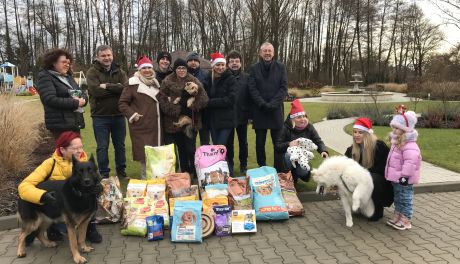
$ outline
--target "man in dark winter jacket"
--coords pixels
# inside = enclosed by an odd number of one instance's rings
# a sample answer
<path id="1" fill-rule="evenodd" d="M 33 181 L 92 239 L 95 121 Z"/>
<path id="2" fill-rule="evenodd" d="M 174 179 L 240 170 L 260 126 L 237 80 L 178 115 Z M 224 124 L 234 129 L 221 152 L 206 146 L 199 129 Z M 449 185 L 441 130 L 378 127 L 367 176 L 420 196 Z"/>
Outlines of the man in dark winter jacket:
<path id="1" fill-rule="evenodd" d="M 125 119 L 118 108 L 118 102 L 124 87 L 128 81 L 126 73 L 117 66 L 113 61 L 113 55 L 112 48 L 107 45 L 101 45 L 95 50 L 96 59 L 87 73 L 87 80 L 91 110 L 91 116 L 93 120 L 93 126 L 97 147 L 96 152 L 98 165 L 100 173 L 103 177 L 108 177 L 110 172 L 108 155 L 109 137 L 111 136 L 115 152 L 115 159 L 117 175 L 120 177 L 126 177 L 125 169 L 126 165 L 125 147 L 126 127 Z"/>
<path id="2" fill-rule="evenodd" d="M 250 118 L 250 114 L 251 100 L 248 88 L 248 82 L 249 74 L 242 71 L 242 58 L 240 53 L 236 51 L 231 51 L 227 56 L 227 63 L 228 67 L 235 77 L 238 83 L 236 94 L 236 120 L 237 124 L 236 131 L 238 137 L 239 149 L 240 173 L 243 174 L 247 171 L 248 150 L 247 131 L 248 121 Z M 234 131 L 233 131 L 229 138 L 227 153 L 227 158 L 229 165 L 233 167 L 234 149 Z"/>
<path id="3" fill-rule="evenodd" d="M 158 69 L 155 70 L 156 78 L 160 84 L 162 84 L 161 83 L 165 77 L 172 73 L 171 64 L 171 62 L 172 58 L 170 53 L 166 51 L 159 51 L 157 55 L 157 59 Z"/>
<path id="4" fill-rule="evenodd" d="M 209 73 L 206 71 L 200 68 L 200 55 L 196 52 L 191 52 L 187 55 L 186 59 L 188 71 L 191 75 L 197 78 L 202 84 L 207 93 L 209 93 L 209 85 L 207 81 Z M 202 110 L 202 127 L 199 131 L 200 143 L 202 145 L 210 145 L 210 138 L 209 119 L 206 108 Z"/>
<path id="5" fill-rule="evenodd" d="M 280 62 L 273 59 L 274 55 L 274 46 L 268 42 L 261 45 L 259 53 L 261 60 L 257 63 L 253 64 L 250 69 L 249 84 L 249 90 L 253 103 L 253 125 L 256 135 L 256 150 L 257 162 L 259 166 L 266 166 L 265 144 L 267 131 L 269 128 L 273 145 L 278 137 L 283 125 L 284 119 L 284 108 L 283 103 L 287 93 L 287 73 L 284 65 Z M 274 167 L 278 170 L 282 169 L 282 164 L 283 158 L 279 157 L 278 153 L 274 150 Z"/>

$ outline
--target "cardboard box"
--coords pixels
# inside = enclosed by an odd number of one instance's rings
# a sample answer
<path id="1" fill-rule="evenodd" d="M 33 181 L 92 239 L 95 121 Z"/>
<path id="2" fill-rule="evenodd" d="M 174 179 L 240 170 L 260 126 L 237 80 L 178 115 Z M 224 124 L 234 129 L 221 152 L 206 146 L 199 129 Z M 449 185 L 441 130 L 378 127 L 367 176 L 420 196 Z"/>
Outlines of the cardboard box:
<path id="1" fill-rule="evenodd" d="M 253 233 L 257 232 L 256 223 L 256 219 L 255 210 L 233 210 L 232 213 L 232 233 Z"/>

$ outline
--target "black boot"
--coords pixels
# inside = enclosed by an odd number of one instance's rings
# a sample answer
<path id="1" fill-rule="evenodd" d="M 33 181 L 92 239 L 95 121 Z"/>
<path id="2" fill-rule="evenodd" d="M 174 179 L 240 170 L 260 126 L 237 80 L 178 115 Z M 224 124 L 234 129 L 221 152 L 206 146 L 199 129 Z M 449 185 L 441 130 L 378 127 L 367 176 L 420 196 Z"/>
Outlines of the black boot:
<path id="1" fill-rule="evenodd" d="M 56 226 L 55 225 L 57 224 L 51 224 L 47 230 L 47 236 L 50 241 L 61 241 L 63 238 L 63 236 Z"/>
<path id="2" fill-rule="evenodd" d="M 375 210 L 374 214 L 369 218 L 369 221 L 376 222 L 374 221 L 379 221 L 383 216 L 383 214 L 384 208 L 381 206 L 377 206 L 376 205 Z"/>
<path id="3" fill-rule="evenodd" d="M 99 233 L 96 228 L 96 223 L 94 222 L 90 222 L 87 229 L 86 239 L 92 243 L 101 243 L 102 241 L 102 237 Z"/>

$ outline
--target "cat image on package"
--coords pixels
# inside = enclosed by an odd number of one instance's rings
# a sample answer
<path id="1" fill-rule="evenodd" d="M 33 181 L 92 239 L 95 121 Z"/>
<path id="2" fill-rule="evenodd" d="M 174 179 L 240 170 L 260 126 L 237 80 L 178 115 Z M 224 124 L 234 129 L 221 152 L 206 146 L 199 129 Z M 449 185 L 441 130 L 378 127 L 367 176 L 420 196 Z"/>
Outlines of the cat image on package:
<path id="1" fill-rule="evenodd" d="M 257 220 L 283 220 L 289 218 L 287 207 L 282 196 L 280 185 L 276 169 L 266 166 L 248 170 L 247 174 L 250 178 L 250 185 L 253 196 L 253 204 L 255 211 Z"/>
<path id="2" fill-rule="evenodd" d="M 228 182 L 229 172 L 228 164 L 226 160 L 226 150 L 225 146 L 221 145 L 206 145 L 198 148 L 195 153 L 195 165 L 198 178 L 199 187 L 202 193 L 207 185 L 216 184 L 223 184 Z"/>

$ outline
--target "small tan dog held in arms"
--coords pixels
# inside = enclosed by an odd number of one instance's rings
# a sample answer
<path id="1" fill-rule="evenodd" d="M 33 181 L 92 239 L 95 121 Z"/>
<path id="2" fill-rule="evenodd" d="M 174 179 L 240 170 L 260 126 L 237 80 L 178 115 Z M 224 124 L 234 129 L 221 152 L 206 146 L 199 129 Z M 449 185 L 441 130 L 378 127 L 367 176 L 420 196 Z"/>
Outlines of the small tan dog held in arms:
<path id="1" fill-rule="evenodd" d="M 183 131 L 186 135 L 187 137 L 192 138 L 193 136 L 193 123 L 191 118 L 185 115 L 180 115 L 177 122 L 173 122 L 173 126 L 180 128 L 184 128 Z M 197 84 L 193 82 L 187 82 L 184 89 L 187 93 L 185 93 L 188 98 L 187 101 L 187 107 L 190 108 L 194 102 L 195 101 L 195 97 L 198 93 L 199 88 Z M 173 104 L 177 104 L 181 101 L 181 97 L 177 97 L 173 102 Z M 171 98 L 167 98 L 170 100 L 171 102 Z"/>

